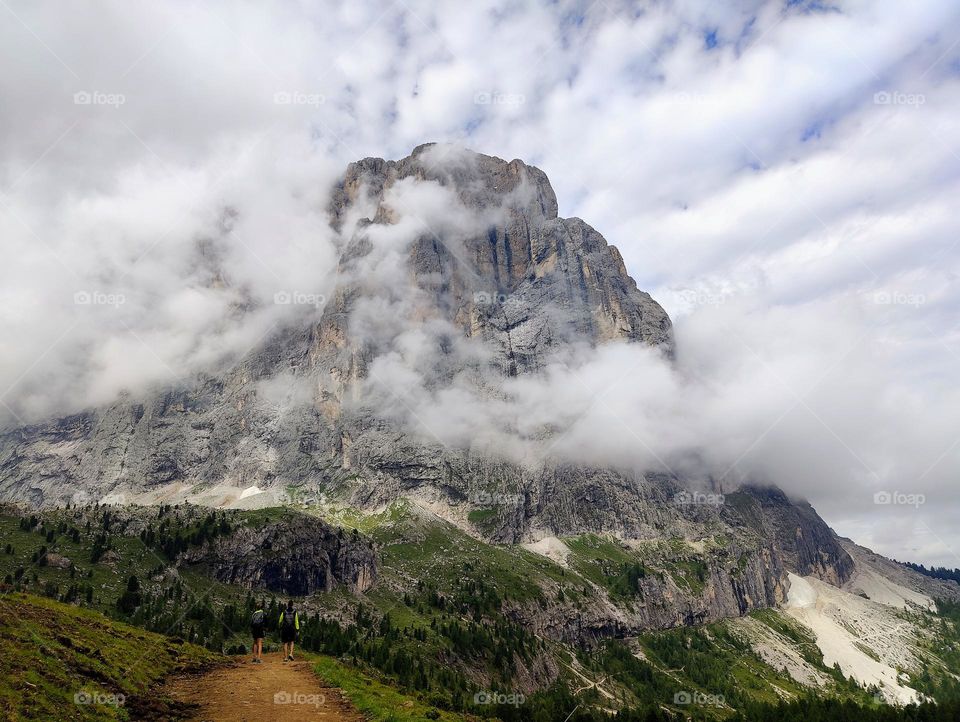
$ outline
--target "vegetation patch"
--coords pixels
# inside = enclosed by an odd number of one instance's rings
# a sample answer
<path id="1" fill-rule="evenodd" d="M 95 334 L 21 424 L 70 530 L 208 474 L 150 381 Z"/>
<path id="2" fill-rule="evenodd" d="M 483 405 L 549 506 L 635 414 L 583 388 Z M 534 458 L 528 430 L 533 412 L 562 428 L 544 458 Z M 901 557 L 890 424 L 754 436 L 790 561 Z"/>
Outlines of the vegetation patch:
<path id="1" fill-rule="evenodd" d="M 145 700 L 144 694 L 168 674 L 215 663 L 220 657 L 182 640 L 155 634 L 111 620 L 99 613 L 27 594 L 13 593 L 0 596 L 0 639 L 4 648 L 0 660 L 0 706 L 15 718 L 52 720 L 57 719 L 89 720 L 138 718 L 137 711 L 149 706 L 155 712 L 164 706 L 162 700 Z"/>

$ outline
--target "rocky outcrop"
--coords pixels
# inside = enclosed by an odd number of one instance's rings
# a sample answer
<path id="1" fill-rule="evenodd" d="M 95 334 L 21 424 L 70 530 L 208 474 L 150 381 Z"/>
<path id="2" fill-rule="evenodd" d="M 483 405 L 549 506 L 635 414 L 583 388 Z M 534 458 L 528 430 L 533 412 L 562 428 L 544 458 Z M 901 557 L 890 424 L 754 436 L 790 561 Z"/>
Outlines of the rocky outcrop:
<path id="1" fill-rule="evenodd" d="M 747 487 L 735 494 L 727 495 L 726 500 L 746 524 L 764 538 L 773 540 L 778 553 L 787 569 L 801 576 L 812 575 L 839 588 L 849 580 L 854 570 L 854 562 L 835 534 L 807 502 L 790 500 L 781 490 L 771 487 Z"/>
<path id="2" fill-rule="evenodd" d="M 72 560 L 65 556 L 53 553 L 49 553 L 45 555 L 45 562 L 48 566 L 59 569 L 68 570 L 73 566 Z"/>
<path id="3" fill-rule="evenodd" d="M 344 585 L 353 592 L 363 592 L 373 586 L 377 578 L 376 555 L 371 546 L 354 533 L 334 528 L 314 517 L 291 515 L 259 526 L 244 525 L 223 536 L 181 553 L 177 560 L 179 564 L 201 569 L 218 581 L 251 589 L 263 589 L 282 594 L 300 596 L 332 591 L 336 585 Z"/>
<path id="4" fill-rule="evenodd" d="M 786 599 L 785 575 L 779 556 L 770 548 L 743 548 L 736 544 L 707 558 L 695 557 L 703 566 L 703 581 L 693 588 L 678 575 L 676 579 L 668 572 L 651 573 L 641 580 L 636 597 L 630 601 L 612 599 L 600 589 L 594 589 L 592 601 L 576 604 L 552 604 L 542 607 L 508 602 L 504 611 L 517 622 L 547 638 L 578 644 L 589 644 L 612 637 L 628 637 L 645 631 L 711 623 L 721 619 L 744 616 L 753 610 L 777 606 Z M 681 554 L 660 560 L 659 566 L 667 569 L 684 564 L 687 558 Z"/>

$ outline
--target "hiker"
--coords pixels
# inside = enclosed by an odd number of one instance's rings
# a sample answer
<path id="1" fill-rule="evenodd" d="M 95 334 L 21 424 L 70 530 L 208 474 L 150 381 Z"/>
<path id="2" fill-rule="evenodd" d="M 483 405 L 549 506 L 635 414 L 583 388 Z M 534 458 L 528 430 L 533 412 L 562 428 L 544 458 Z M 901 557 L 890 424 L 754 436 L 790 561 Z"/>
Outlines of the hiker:
<path id="1" fill-rule="evenodd" d="M 283 645 L 283 662 L 293 661 L 293 655 L 294 645 L 299 629 L 299 620 L 298 613 L 294 608 L 293 601 L 288 599 L 286 609 L 281 612 L 279 619 L 279 623 L 281 638 Z"/>
<path id="2" fill-rule="evenodd" d="M 257 608 L 251 616 L 251 632 L 254 640 L 253 645 L 253 649 L 254 657 L 252 662 L 256 664 L 262 664 L 262 659 L 263 643 L 265 628 L 265 614 L 262 608 Z"/>

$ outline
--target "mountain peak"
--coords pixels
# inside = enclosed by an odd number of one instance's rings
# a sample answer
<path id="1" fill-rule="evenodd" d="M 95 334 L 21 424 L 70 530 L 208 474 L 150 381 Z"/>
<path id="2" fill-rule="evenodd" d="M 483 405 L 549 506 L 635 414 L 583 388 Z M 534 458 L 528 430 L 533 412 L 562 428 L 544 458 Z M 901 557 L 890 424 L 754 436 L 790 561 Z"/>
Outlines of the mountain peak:
<path id="1" fill-rule="evenodd" d="M 347 280 L 362 287 L 361 275 L 378 273 L 377 239 L 406 224 L 405 253 L 391 255 L 387 262 L 406 266 L 420 295 L 417 312 L 423 314 L 425 304 L 469 337 L 478 337 L 496 350 L 502 370 L 509 375 L 540 369 L 552 351 L 580 341 L 594 344 L 614 340 L 636 341 L 662 347 L 669 356 L 673 350 L 672 326 L 666 313 L 649 295 L 639 290 L 627 271 L 619 251 L 581 218 L 559 218 L 556 196 L 544 171 L 518 160 L 508 161 L 450 145 L 424 144 L 399 161 L 368 158 L 350 165 L 332 197 L 331 212 L 335 225 L 352 238 L 348 250 L 357 277 Z M 360 214 L 370 221 L 352 232 L 344 227 L 349 215 L 365 207 Z M 342 316 L 346 309 L 338 306 L 334 312 Z"/>

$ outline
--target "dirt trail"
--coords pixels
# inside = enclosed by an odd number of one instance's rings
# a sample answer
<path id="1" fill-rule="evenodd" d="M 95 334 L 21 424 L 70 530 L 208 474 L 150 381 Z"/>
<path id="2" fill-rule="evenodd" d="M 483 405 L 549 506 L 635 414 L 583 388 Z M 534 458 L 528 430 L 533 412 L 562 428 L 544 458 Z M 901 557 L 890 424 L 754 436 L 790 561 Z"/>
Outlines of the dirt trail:
<path id="1" fill-rule="evenodd" d="M 178 678 L 167 685 L 163 691 L 180 702 L 199 706 L 189 719 L 199 722 L 249 722 L 264 720 L 281 720 L 293 722 L 321 720 L 329 721 L 362 722 L 362 718 L 344 697 L 339 689 L 330 687 L 314 674 L 308 662 L 298 661 L 283 663 L 280 654 L 264 654 L 262 665 L 251 664 L 250 657 L 245 657 L 243 662 L 220 668 L 205 674 Z"/>

